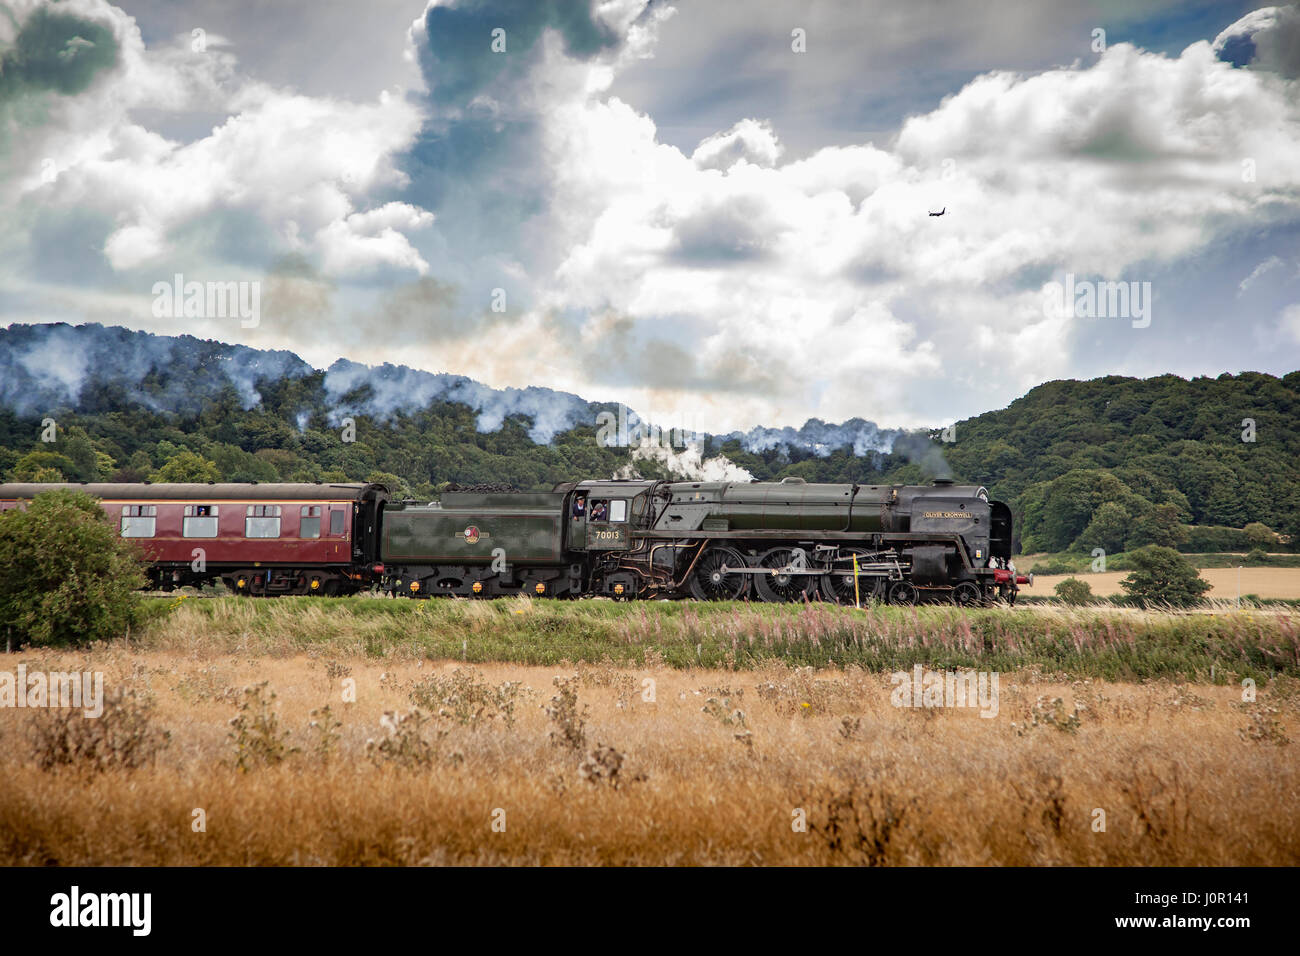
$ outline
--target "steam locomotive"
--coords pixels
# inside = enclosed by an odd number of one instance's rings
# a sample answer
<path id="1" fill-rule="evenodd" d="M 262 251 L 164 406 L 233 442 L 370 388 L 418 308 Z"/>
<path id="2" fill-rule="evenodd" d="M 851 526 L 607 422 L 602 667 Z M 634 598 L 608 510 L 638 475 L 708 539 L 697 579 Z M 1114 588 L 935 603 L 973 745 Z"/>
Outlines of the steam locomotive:
<path id="1" fill-rule="evenodd" d="M 392 595 L 490 597 L 520 594 L 564 598 L 600 595 L 622 600 L 691 597 L 700 600 L 879 602 L 898 604 L 943 601 L 962 606 L 1014 601 L 1020 585 L 1033 583 L 1011 565 L 1012 515 L 982 487 L 941 480 L 927 486 L 816 484 L 790 477 L 775 483 L 602 480 L 562 483 L 549 492 L 454 491 L 431 503 L 391 500 L 388 489 L 379 484 L 69 485 L 0 485 L 0 509 L 17 506 L 43 489 L 67 487 L 98 496 L 124 536 L 138 540 L 148 558 L 153 586 L 166 588 L 221 579 L 237 594 L 347 594 L 375 585 Z"/>
<path id="2" fill-rule="evenodd" d="M 941 600 L 964 606 L 1014 600 L 1020 585 L 1032 583 L 1030 577 L 1017 574 L 1011 562 L 1012 516 L 1007 504 L 989 500 L 985 488 L 940 480 L 929 486 L 815 484 L 789 477 L 777 483 L 693 482 L 618 480 L 565 483 L 545 494 L 446 492 L 437 503 L 387 502 L 382 513 L 377 570 L 384 590 L 412 596 L 453 595 L 489 597 L 522 593 L 558 597 L 605 595 L 616 599 L 693 597 L 699 600 L 799 601 L 819 598 L 844 604 L 874 600 L 898 605 Z"/>

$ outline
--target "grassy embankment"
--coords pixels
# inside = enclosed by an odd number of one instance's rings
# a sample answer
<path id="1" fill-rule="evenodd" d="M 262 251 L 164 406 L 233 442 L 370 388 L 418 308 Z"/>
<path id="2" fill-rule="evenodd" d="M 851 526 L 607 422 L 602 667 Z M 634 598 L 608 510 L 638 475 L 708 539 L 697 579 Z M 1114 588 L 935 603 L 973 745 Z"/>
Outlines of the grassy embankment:
<path id="1" fill-rule="evenodd" d="M 1276 674 L 1300 675 L 1300 616 L 1288 611 L 1184 614 L 1111 609 L 987 609 L 966 611 L 945 607 L 852 609 L 825 605 L 706 604 L 679 602 L 394 600 L 359 598 L 342 599 L 282 598 L 271 601 L 154 599 L 149 602 L 149 623 L 133 642 L 141 648 L 204 655 L 244 653 L 285 657 L 314 651 L 352 658 L 435 659 L 553 665 L 568 661 L 744 668 L 778 660 L 794 666 L 858 666 L 871 671 L 906 670 L 918 662 L 935 668 L 967 667 L 1004 672 L 1027 669 L 1117 680 L 1169 679 L 1210 681 L 1265 680 Z"/>

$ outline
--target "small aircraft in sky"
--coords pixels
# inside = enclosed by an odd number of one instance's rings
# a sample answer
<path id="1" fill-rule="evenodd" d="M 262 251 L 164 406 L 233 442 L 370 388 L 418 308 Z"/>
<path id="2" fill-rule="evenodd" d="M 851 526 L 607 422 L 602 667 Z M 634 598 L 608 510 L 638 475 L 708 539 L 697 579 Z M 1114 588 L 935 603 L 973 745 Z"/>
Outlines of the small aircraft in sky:
<path id="1" fill-rule="evenodd" d="M 946 206 L 938 212 L 929 212 L 928 215 L 932 217 L 936 217 L 943 216 L 946 211 Z"/>

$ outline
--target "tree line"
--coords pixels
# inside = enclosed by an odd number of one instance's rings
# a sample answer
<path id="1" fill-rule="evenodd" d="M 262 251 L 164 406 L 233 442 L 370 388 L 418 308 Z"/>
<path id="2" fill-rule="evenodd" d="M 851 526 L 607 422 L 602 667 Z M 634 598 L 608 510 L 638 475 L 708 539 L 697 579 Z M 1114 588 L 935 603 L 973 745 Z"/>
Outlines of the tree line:
<path id="1" fill-rule="evenodd" d="M 735 438 L 709 437 L 705 457 L 723 454 L 761 481 L 797 476 L 811 482 L 925 483 L 940 475 L 987 486 L 993 497 L 1012 503 L 1021 551 L 1121 551 L 1152 545 L 1195 551 L 1277 550 L 1300 540 L 1300 371 L 1280 378 L 1256 372 L 1186 380 L 1170 374 L 1146 380 L 1113 376 L 1085 381 L 1057 381 L 1038 386 L 1007 407 L 957 422 L 954 427 L 903 435 L 889 452 L 856 456 L 848 446 L 823 457 L 794 447 L 749 452 Z M 75 408 L 54 409 L 38 418 L 0 409 L 0 472 L 9 481 L 387 481 L 400 496 L 431 498 L 452 485 L 492 484 L 537 491 L 574 478 L 610 476 L 631 465 L 644 478 L 676 477 L 662 464 L 630 459 L 629 448 L 603 446 L 597 439 L 597 414 L 613 406 L 592 405 L 591 423 L 558 433 L 549 445 L 531 441 L 527 416 L 509 416 L 497 431 L 479 432 L 473 408 L 446 401 L 383 421 L 356 415 L 354 429 L 341 428 L 325 397 L 322 373 L 256 383 L 262 401 L 246 409 L 231 385 L 213 392 L 198 412 L 174 415 L 108 395 L 84 395 Z"/>

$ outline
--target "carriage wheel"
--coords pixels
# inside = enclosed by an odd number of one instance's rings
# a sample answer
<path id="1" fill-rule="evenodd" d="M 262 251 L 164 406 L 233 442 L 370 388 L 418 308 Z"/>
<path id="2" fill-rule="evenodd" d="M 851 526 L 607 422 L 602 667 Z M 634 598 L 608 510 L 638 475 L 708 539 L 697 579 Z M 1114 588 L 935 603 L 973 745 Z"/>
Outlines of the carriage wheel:
<path id="1" fill-rule="evenodd" d="M 764 573 L 755 576 L 756 590 L 763 601 L 773 603 L 798 601 L 811 591 L 817 579 L 815 575 L 797 574 Z M 759 560 L 758 567 L 776 569 L 794 566 L 807 565 L 807 557 L 803 549 L 775 548 L 764 554 Z"/>
<path id="2" fill-rule="evenodd" d="M 722 570 L 746 567 L 745 558 L 736 550 L 723 547 L 714 547 L 709 549 L 698 559 L 689 583 L 690 591 L 695 598 L 702 601 L 739 600 L 747 595 L 749 586 L 748 576 Z"/>

